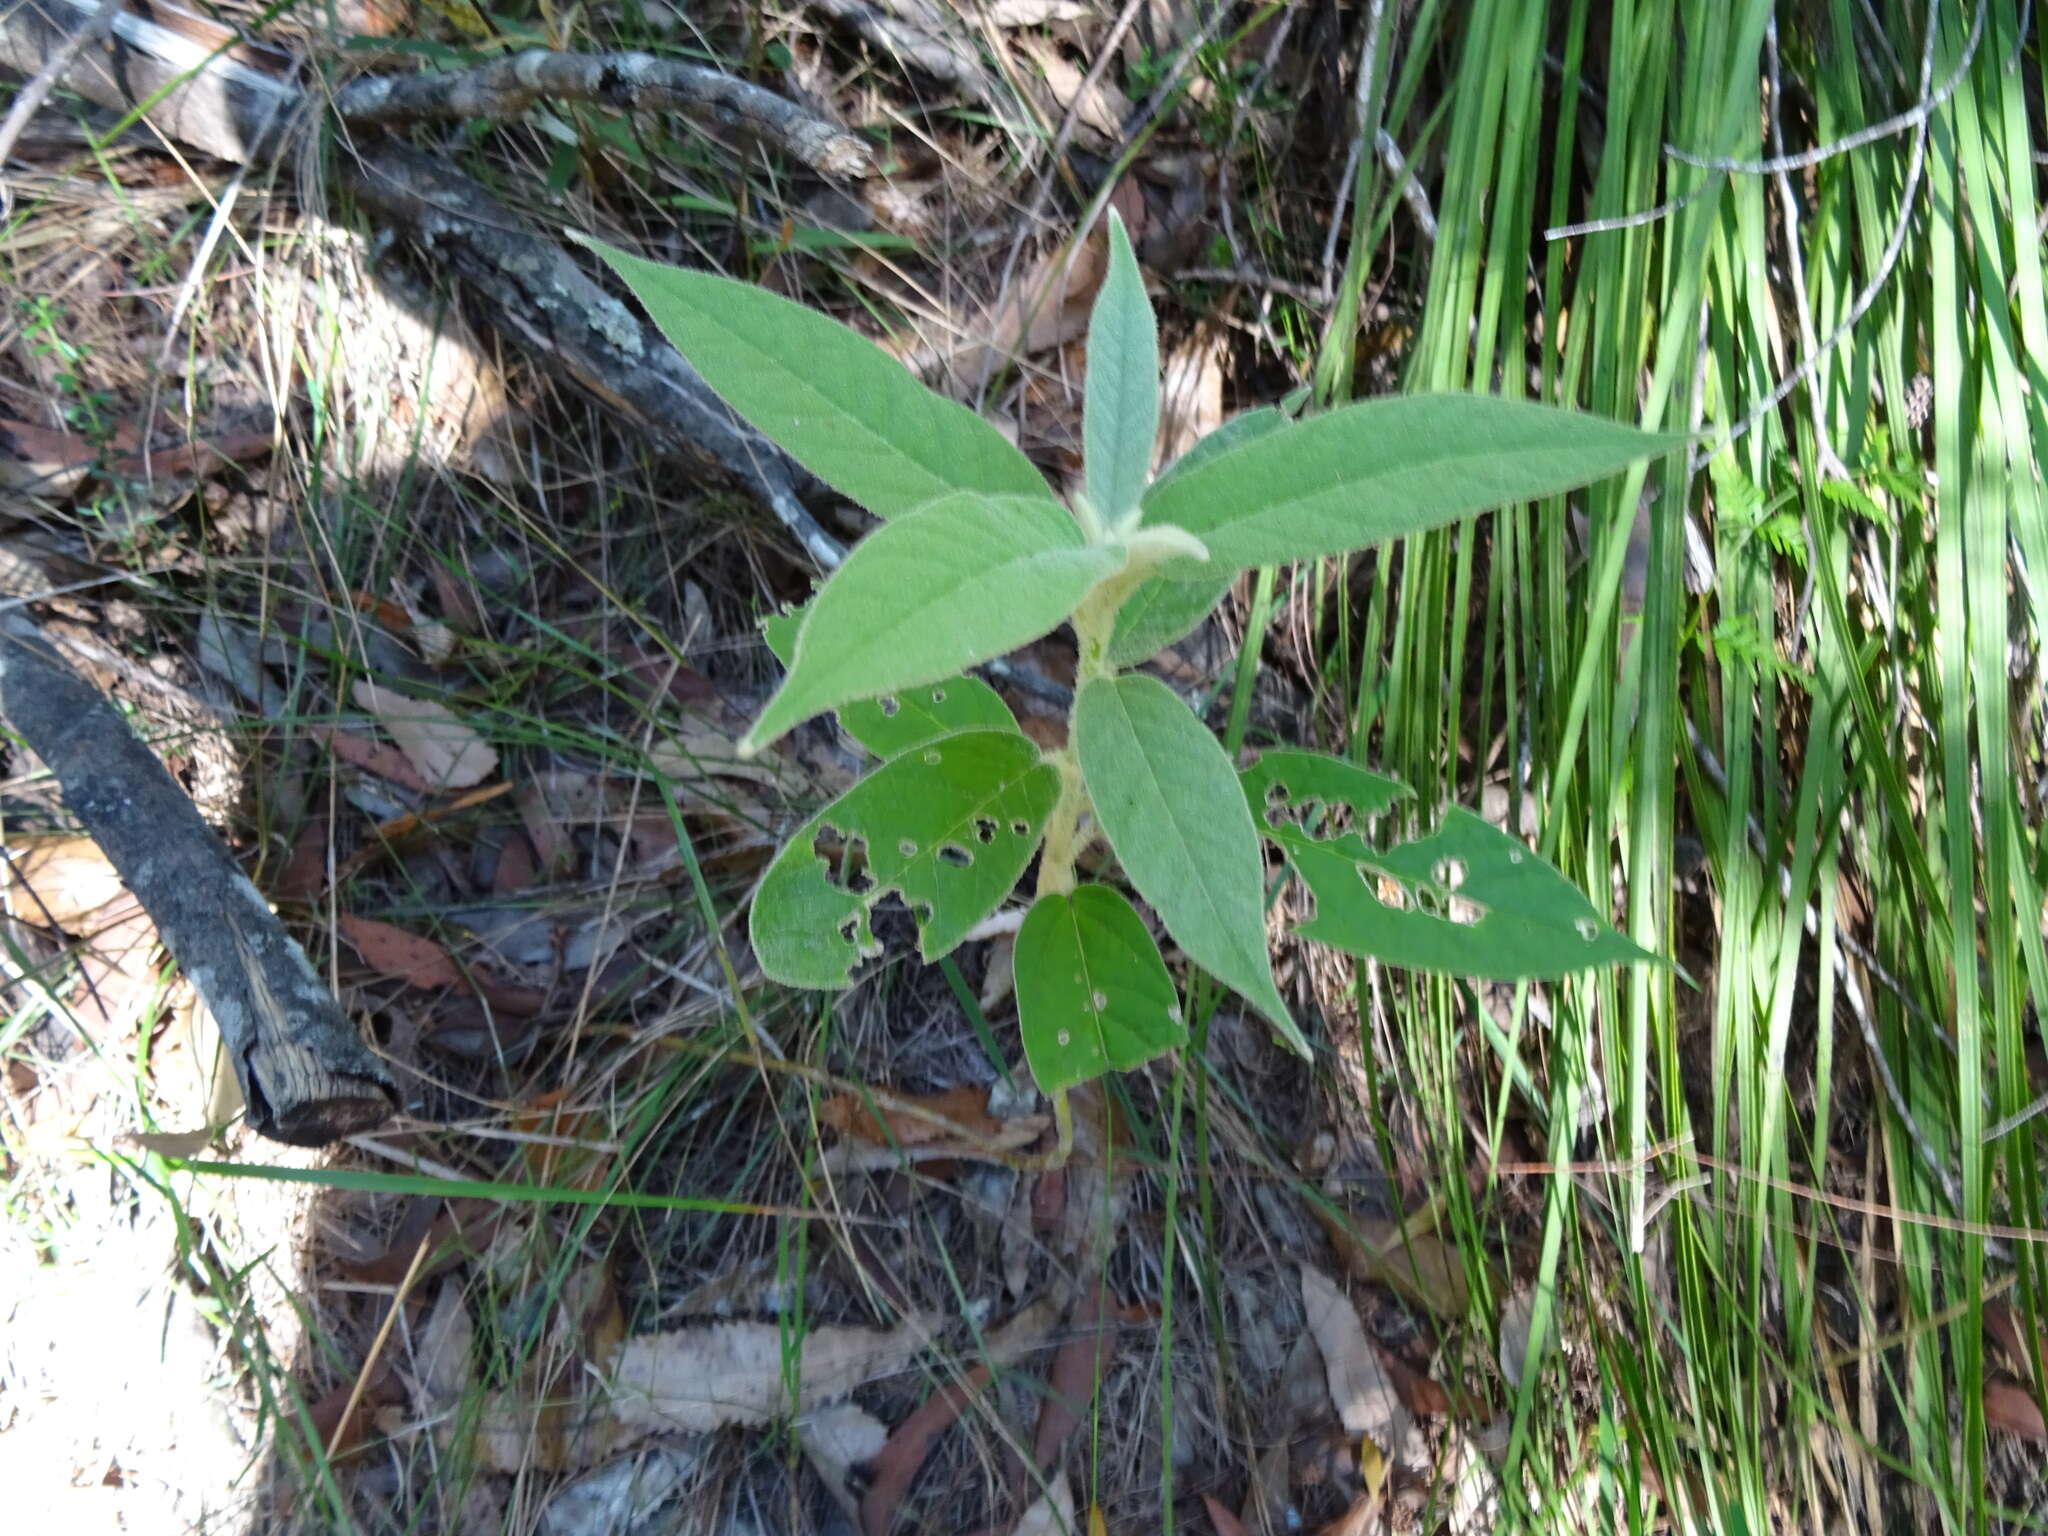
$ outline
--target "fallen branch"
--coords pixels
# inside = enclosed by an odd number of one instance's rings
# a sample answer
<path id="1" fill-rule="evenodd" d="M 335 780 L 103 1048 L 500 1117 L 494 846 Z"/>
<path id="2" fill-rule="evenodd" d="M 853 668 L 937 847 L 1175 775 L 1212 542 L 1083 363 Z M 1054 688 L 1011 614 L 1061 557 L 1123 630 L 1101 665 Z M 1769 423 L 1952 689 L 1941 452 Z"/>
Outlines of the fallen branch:
<path id="1" fill-rule="evenodd" d="M 836 567 L 844 552 L 798 498 L 817 484 L 771 443 L 735 417 L 677 352 L 588 276 L 559 244 L 540 235 L 477 184 L 432 158 L 375 134 L 364 134 L 335 159 L 360 199 L 475 292 L 477 315 L 549 366 L 562 366 L 577 382 L 643 429 L 660 447 L 708 461 L 763 502 L 822 570 Z M 243 163 L 271 162 L 299 145 L 314 102 L 286 74 L 288 57 L 238 42 L 233 33 L 166 0 L 153 0 L 146 18 L 124 9 L 115 18 L 109 47 L 85 50 L 64 73 L 61 84 L 103 107 L 136 112 L 164 134 L 221 159 Z M 608 58 L 526 54 L 480 70 L 343 86 L 359 127 L 406 117 L 402 104 L 449 100 L 468 90 L 510 101 L 491 84 L 526 79 L 602 86 Z M 771 93 L 732 79 L 724 87 L 698 81 L 699 101 L 708 110 L 740 114 L 754 131 L 831 164 L 867 168 L 861 141 L 791 103 L 770 110 Z M 0 65 L 32 76 L 100 13 L 95 0 L 0 0 Z"/>
<path id="2" fill-rule="evenodd" d="M 843 559 L 843 548 L 817 522 L 795 493 L 798 472 L 775 445 L 733 416 L 674 349 L 583 271 L 560 244 L 537 235 L 478 185 L 433 158 L 394 141 L 373 146 L 346 167 L 353 190 L 385 222 L 484 298 L 490 321 L 527 350 L 563 366 L 578 383 L 651 435 L 662 448 L 708 459 L 754 491 L 824 571 Z"/>
<path id="3" fill-rule="evenodd" d="M 243 1091 L 250 1127 L 274 1140 L 317 1146 L 374 1127 L 394 1112 L 399 1100 L 393 1081 L 282 925 L 157 757 L 134 735 L 112 704 L 67 664 L 29 620 L 11 615 L 0 623 L 0 714 L 54 773 L 68 806 L 114 866 L 211 1012 Z"/>
<path id="4" fill-rule="evenodd" d="M 827 177 L 846 178 L 866 175 L 873 162 L 865 141 L 785 97 L 712 69 L 634 52 L 579 55 L 533 49 L 472 69 L 456 72 L 358 78 L 344 86 L 333 99 L 336 115 L 352 125 L 389 124 L 439 119 L 512 119 L 543 98 L 589 101 L 624 111 L 686 111 L 699 113 L 779 145 L 804 164 Z"/>

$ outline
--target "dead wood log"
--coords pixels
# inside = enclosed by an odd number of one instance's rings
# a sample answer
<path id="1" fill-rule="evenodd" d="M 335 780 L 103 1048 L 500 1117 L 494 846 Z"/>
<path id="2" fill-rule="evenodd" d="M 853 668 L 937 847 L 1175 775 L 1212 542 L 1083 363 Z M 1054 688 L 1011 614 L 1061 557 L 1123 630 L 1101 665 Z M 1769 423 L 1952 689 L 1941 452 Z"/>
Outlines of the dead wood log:
<path id="1" fill-rule="evenodd" d="M 157 757 L 136 737 L 110 702 L 71 668 L 31 622 L 15 614 L 0 622 L 0 714 L 54 773 L 68 805 L 151 917 L 163 941 L 215 1018 L 247 1103 L 248 1124 L 266 1137 L 297 1145 L 320 1145 L 378 1125 L 399 1106 L 394 1082 L 290 936 Z"/>

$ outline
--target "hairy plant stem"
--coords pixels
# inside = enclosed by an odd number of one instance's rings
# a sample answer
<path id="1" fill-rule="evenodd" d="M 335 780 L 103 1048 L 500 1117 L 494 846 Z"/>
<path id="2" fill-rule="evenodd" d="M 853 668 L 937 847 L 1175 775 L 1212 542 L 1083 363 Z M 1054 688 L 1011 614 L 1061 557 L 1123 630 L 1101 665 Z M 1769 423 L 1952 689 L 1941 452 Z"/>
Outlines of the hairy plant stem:
<path id="1" fill-rule="evenodd" d="M 1069 745 L 1047 758 L 1061 773 L 1061 794 L 1047 825 L 1036 890 L 1038 896 L 1069 894 L 1075 886 L 1075 862 L 1092 838 L 1081 835 L 1080 822 L 1090 809 L 1089 796 L 1071 738 L 1071 711 Z M 1109 675 L 1108 646 L 1117 610 L 1143 573 L 1128 570 L 1102 583 L 1072 614 L 1079 655 L 1076 678 L 1076 697 L 1091 679 Z"/>
<path id="2" fill-rule="evenodd" d="M 1037 897 L 1070 894 L 1075 884 L 1074 864 L 1084 845 L 1079 828 L 1081 818 L 1088 808 L 1088 796 L 1073 749 L 1069 747 L 1047 758 L 1061 773 L 1061 795 L 1047 824 L 1036 889 Z"/>
<path id="3" fill-rule="evenodd" d="M 1075 863 L 1093 837 L 1081 832 L 1081 821 L 1090 811 L 1090 799 L 1071 738 L 1071 711 L 1068 746 L 1046 758 L 1061 772 L 1061 792 L 1046 829 L 1036 888 L 1037 897 L 1070 894 L 1075 886 Z M 1078 646 L 1076 696 L 1089 681 L 1112 673 L 1107 651 L 1117 611 L 1147 570 L 1128 568 L 1093 591 L 1076 610 L 1072 619 Z M 1055 1147 L 1032 1163 L 1049 1170 L 1063 1168 L 1072 1156 L 1075 1128 L 1067 1092 L 1063 1088 L 1050 1094 L 1056 1129 Z"/>

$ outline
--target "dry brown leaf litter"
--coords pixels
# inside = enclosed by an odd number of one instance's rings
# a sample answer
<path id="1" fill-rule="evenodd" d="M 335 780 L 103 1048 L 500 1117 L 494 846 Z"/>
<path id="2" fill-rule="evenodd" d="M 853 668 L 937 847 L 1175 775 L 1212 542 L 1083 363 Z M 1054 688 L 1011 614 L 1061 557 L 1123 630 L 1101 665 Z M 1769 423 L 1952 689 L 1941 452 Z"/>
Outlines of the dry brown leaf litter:
<path id="1" fill-rule="evenodd" d="M 480 784 L 497 769 L 498 755 L 473 727 L 438 702 L 410 697 L 366 679 L 357 679 L 350 693 L 357 706 L 376 717 L 431 789 L 464 789 Z"/>

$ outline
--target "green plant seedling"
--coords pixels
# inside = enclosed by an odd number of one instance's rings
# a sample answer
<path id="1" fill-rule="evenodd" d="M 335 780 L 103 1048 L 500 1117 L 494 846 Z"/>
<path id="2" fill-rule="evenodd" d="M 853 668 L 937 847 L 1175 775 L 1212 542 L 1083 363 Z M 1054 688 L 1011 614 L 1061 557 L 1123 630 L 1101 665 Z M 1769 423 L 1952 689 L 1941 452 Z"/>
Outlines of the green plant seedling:
<path id="1" fill-rule="evenodd" d="M 1361 401 L 1298 421 L 1271 407 L 1237 417 L 1153 476 L 1159 397 L 1157 326 L 1123 225 L 1111 213 L 1109 271 L 1091 318 L 1084 412 L 1085 490 L 1069 509 L 995 427 L 927 390 L 891 357 L 830 318 L 743 282 L 655 264 L 590 240 L 666 335 L 730 405 L 812 472 L 883 519 L 801 609 L 766 626 L 787 675 L 741 744 L 754 753 L 806 719 L 832 710 L 878 765 L 798 831 L 773 862 L 752 903 L 751 936 L 764 973 L 791 986 L 839 989 L 878 948 L 869 915 L 892 894 L 911 909 L 923 959 L 937 961 L 1012 898 L 1036 855 L 1036 885 L 1016 937 L 1016 993 L 1025 1058 L 1056 1109 L 1063 1159 L 1072 1139 L 1065 1091 L 1102 1073 L 1140 1066 L 1186 1041 L 1181 1001 L 1151 924 L 1115 884 L 1077 882 L 1077 861 L 1098 841 L 1183 955 L 1240 995 L 1294 1051 L 1310 1049 L 1272 978 L 1265 924 L 1268 845 L 1309 888 L 1316 913 L 1298 932 L 1341 951 L 1419 970 L 1519 981 L 1654 958 L 1622 935 L 1554 867 L 1480 818 L 1452 807 L 1425 837 L 1376 839 L 1375 828 L 1410 791 L 1343 758 L 1276 748 L 1240 772 L 1217 739 L 1171 688 L 1134 668 L 1200 624 L 1242 569 L 1345 553 L 1602 478 L 1684 441 L 1564 410 L 1483 396 L 1427 395 Z M 1046 752 L 1024 736 L 998 694 L 968 671 L 1064 625 L 1071 623 L 1080 653 L 1067 748 Z"/>

